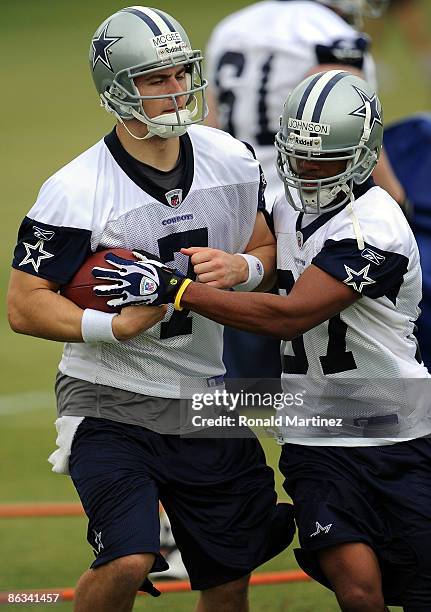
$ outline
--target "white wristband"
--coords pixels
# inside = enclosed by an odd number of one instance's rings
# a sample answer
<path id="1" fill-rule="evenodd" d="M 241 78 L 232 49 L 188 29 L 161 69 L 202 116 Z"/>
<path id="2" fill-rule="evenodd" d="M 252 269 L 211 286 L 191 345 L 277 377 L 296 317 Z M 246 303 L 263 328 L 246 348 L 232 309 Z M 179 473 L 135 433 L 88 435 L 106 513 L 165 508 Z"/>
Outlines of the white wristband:
<path id="1" fill-rule="evenodd" d="M 252 255 L 248 254 L 236 253 L 243 257 L 247 261 L 248 267 L 248 277 L 246 281 L 242 283 L 236 285 L 232 288 L 236 291 L 240 291 L 244 292 L 248 291 L 252 291 L 259 286 L 263 279 L 264 275 L 264 268 L 262 262 L 256 257 Z"/>
<path id="2" fill-rule="evenodd" d="M 81 326 L 81 332 L 84 342 L 89 343 L 101 342 L 112 343 L 116 343 L 120 341 L 114 336 L 112 329 L 112 319 L 117 315 L 115 314 L 107 313 L 92 309 L 85 309 L 82 317 Z"/>

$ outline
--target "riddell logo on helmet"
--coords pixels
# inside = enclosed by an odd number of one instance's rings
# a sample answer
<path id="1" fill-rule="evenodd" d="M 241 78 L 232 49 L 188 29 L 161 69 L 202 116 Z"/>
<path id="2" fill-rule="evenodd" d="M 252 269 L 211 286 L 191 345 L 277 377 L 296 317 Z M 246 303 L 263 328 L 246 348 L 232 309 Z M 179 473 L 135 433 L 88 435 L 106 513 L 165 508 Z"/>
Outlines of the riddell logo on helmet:
<path id="1" fill-rule="evenodd" d="M 328 135 L 330 132 L 330 125 L 304 121 L 299 119 L 293 118 L 289 118 L 288 123 L 288 128 L 320 134 Z"/>
<path id="2" fill-rule="evenodd" d="M 157 50 L 158 55 L 162 60 L 164 56 L 174 53 L 184 52 L 185 50 L 190 51 L 190 50 L 185 42 L 181 42 L 180 44 L 176 45 L 167 45 L 162 47 L 158 47 Z"/>
<path id="3" fill-rule="evenodd" d="M 314 137 L 300 136 L 294 133 L 290 133 L 288 138 L 287 145 L 288 148 L 294 148 L 298 146 L 302 146 L 315 151 L 321 151 L 321 137 Z"/>

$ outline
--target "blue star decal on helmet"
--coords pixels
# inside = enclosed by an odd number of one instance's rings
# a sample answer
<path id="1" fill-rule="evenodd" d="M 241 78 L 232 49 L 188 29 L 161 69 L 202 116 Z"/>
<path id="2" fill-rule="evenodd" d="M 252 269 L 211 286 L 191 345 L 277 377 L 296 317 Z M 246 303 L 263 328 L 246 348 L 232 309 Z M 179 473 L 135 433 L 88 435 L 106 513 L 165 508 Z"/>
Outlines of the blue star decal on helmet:
<path id="1" fill-rule="evenodd" d="M 370 120 L 370 130 L 372 130 L 376 122 L 382 125 L 382 120 L 381 115 L 379 111 L 377 102 L 378 102 L 375 92 L 370 99 L 367 94 L 357 87 L 353 85 L 354 89 L 356 90 L 360 97 L 362 101 L 362 105 L 350 113 L 351 116 L 355 116 L 365 118 L 366 116 L 366 102 L 368 102 L 370 106 L 371 113 Z"/>
<path id="2" fill-rule="evenodd" d="M 92 67 L 94 71 L 96 65 L 98 61 L 102 62 L 111 72 L 114 72 L 108 56 L 108 49 L 123 37 L 111 37 L 107 35 L 107 30 L 109 26 L 108 22 L 99 35 L 92 39 L 93 55 Z"/>

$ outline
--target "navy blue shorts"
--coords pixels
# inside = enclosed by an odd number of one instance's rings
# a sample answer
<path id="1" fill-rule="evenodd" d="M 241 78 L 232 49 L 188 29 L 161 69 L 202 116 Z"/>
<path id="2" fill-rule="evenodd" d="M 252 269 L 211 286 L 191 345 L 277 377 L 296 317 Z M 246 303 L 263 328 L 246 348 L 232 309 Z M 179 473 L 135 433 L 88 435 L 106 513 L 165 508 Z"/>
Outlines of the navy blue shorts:
<path id="1" fill-rule="evenodd" d="M 293 513 L 290 505 L 276 503 L 273 470 L 267 465 L 262 447 L 256 438 L 228 439 L 162 435 L 144 428 L 103 419 L 86 417 L 79 426 L 73 441 L 69 465 L 71 476 L 89 520 L 88 539 L 96 555 L 93 568 L 123 556 L 141 553 L 155 553 L 156 559 L 152 571 L 160 571 L 168 567 L 159 551 L 159 499 L 169 517 L 174 537 L 190 577 L 192 588 L 202 590 L 240 578 L 285 548 L 292 541 L 294 529 Z"/>
<path id="2" fill-rule="evenodd" d="M 279 466 L 285 478 L 284 487 L 293 500 L 301 548 L 295 552 L 299 564 L 311 576 L 326 586 L 331 587 L 319 567 L 316 552 L 330 546 L 348 542 L 364 542 L 374 549 L 381 565 L 384 595 L 387 605 L 401 605 L 406 610 L 431 610 L 431 439 L 422 439 L 377 447 L 314 447 L 290 444 L 283 445 Z"/>

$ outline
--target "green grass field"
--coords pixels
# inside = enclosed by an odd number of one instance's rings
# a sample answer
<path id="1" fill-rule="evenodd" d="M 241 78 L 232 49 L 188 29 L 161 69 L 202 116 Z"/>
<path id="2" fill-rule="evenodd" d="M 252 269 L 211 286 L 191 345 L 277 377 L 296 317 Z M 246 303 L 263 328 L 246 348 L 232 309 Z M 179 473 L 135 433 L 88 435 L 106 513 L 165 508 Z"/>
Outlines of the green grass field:
<path id="1" fill-rule="evenodd" d="M 0 46 L 2 61 L 2 145 L 0 150 L 2 174 L 2 214 L 0 252 L 4 264 L 0 270 L 0 285 L 3 298 L 0 325 L 0 358 L 2 375 L 0 381 L 0 503 L 35 501 L 76 501 L 76 495 L 68 479 L 51 473 L 46 458 L 54 447 L 55 434 L 53 426 L 55 411 L 51 390 L 61 349 L 60 344 L 14 335 L 9 329 L 5 314 L 5 296 L 10 263 L 19 223 L 33 203 L 42 182 L 58 168 L 97 140 L 111 128 L 111 118 L 100 110 L 87 65 L 87 55 L 90 38 L 101 20 L 125 4 L 117 1 L 23 0 L 19 3 L 3 0 L 0 28 Z M 85 541 L 85 522 L 82 518 L 0 519 L 0 591 L 49 587 L 72 587 L 79 575 L 91 561 L 92 553 Z M 431 108 L 429 83 L 423 77 L 410 44 L 403 38 L 398 23 L 388 19 L 372 29 L 376 33 L 375 56 L 385 70 L 381 75 L 381 95 L 387 121 Z M 251 606 L 254 611 L 324 612 L 337 610 L 333 595 L 315 583 L 254 587 L 251 592 Z M 221 17 L 247 3 L 239 0 L 201 4 L 185 1 L 180 5 L 172 0 L 161 0 L 156 6 L 177 16 L 190 33 L 194 46 L 203 48 L 211 29 Z M 135 608 L 180 612 L 193 609 L 194 594 L 165 595 L 158 600 L 139 599 Z M 263 569 L 287 569 L 297 567 L 290 550 Z M 265 440 L 269 463 L 276 467 L 278 446 Z M 431 24 L 431 3 L 422 0 L 426 17 Z M 61 604 L 61 610 L 71 610 L 71 604 Z M 37 605 L 38 610 L 48 609 L 52 606 Z M 11 604 L 9 610 L 19 609 Z M 278 479 L 279 493 L 283 495 Z"/>

